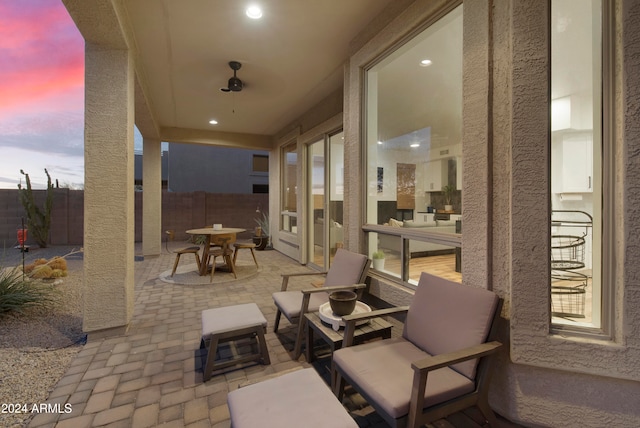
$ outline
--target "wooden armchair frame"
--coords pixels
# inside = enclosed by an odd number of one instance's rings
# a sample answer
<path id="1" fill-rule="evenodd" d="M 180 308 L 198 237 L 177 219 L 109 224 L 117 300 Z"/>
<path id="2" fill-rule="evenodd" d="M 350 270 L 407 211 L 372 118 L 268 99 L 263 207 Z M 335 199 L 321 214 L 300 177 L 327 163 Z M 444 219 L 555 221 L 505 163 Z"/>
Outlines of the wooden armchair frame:
<path id="1" fill-rule="evenodd" d="M 498 320 L 500 316 L 503 300 L 498 298 L 497 306 L 493 315 L 487 341 L 481 344 L 451 352 L 431 356 L 412 362 L 413 377 L 408 414 L 397 419 L 385 412 L 365 389 L 360 387 L 336 364 L 332 362 L 332 387 L 337 398 L 342 401 L 346 381 L 352 385 L 383 418 L 388 423 L 394 427 L 407 427 L 416 428 L 472 406 L 476 405 L 491 426 L 497 427 L 497 420 L 488 403 L 488 390 L 492 373 L 491 356 L 501 348 L 502 344 L 494 340 L 496 336 Z M 431 372 L 438 369 L 474 359 L 479 359 L 475 379 L 475 388 L 470 392 L 438 404 L 427 407 L 423 406 L 428 377 Z M 409 306 L 399 307 L 379 310 L 368 313 L 344 316 L 345 325 L 343 348 L 353 345 L 353 336 L 357 321 L 370 318 L 396 314 L 407 313 Z"/>
<path id="2" fill-rule="evenodd" d="M 345 290 L 350 290 L 355 291 L 360 299 L 366 286 L 364 282 L 368 273 L 370 265 L 370 259 L 366 258 L 363 263 L 361 271 L 357 272 L 358 276 L 357 281 L 352 284 L 337 285 L 333 284 L 309 287 L 301 290 L 300 305 L 300 311 L 298 316 L 290 318 L 285 312 L 284 314 L 292 325 L 297 323 L 297 329 L 296 340 L 293 351 L 294 359 L 298 359 L 302 351 L 302 344 L 304 339 L 305 329 L 305 323 L 304 314 L 310 311 L 310 304 L 312 296 L 317 293 L 330 293 L 334 291 Z M 292 277 L 305 276 L 327 276 L 330 271 L 323 271 L 321 272 L 306 272 L 287 274 L 282 275 L 283 279 L 280 292 L 287 292 L 291 293 L 296 292 L 288 290 L 289 279 Z M 281 317 L 283 313 L 276 301 L 277 310 L 274 325 L 274 333 L 278 330 Z M 314 306 L 313 311 L 318 310 Z M 341 252 L 345 250 L 337 250 Z"/>

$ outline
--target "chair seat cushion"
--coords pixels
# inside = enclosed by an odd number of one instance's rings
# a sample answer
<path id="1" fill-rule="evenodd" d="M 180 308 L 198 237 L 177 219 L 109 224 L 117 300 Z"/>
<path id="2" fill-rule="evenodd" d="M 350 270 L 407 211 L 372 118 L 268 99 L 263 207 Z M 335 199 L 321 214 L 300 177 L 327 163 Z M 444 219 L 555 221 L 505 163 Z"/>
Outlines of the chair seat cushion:
<path id="1" fill-rule="evenodd" d="M 256 427 L 293 428 L 303 427 L 308 428 L 357 428 L 358 426 L 331 392 L 329 388 L 313 368 L 296 371 L 265 381 L 234 390 L 228 394 L 227 399 L 233 428 L 252 428 Z"/>
<path id="2" fill-rule="evenodd" d="M 296 291 L 281 291 L 273 293 L 272 297 L 276 305 L 289 321 L 299 318 L 301 306 L 302 305 L 303 293 Z M 318 311 L 320 306 L 324 303 L 328 302 L 329 298 L 327 293 L 323 292 L 311 293 L 308 312 L 313 312 Z"/>
<path id="3" fill-rule="evenodd" d="M 337 350 L 333 355 L 333 361 L 359 391 L 365 391 L 370 397 L 365 397 L 372 405 L 381 407 L 384 412 L 397 419 L 408 414 L 414 372 L 411 366 L 411 362 L 430 356 L 403 338 L 395 338 Z M 429 373 L 425 394 L 424 407 L 430 406 L 443 402 L 474 390 L 475 386 L 473 381 L 453 370 L 448 368 L 442 368 Z"/>

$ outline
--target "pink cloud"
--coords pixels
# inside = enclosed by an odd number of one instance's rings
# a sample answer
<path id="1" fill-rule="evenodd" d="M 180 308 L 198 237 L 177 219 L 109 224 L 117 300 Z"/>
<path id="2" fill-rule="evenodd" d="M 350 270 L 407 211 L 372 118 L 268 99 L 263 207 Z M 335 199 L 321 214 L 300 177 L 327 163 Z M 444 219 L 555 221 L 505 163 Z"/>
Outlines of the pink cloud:
<path id="1" fill-rule="evenodd" d="M 68 107 L 83 108 L 82 90 L 84 77 L 84 43 L 82 38 L 60 0 L 44 0 L 14 1 L 0 0 L 0 63 L 4 65 L 0 69 L 0 116 L 9 116 L 22 112 L 41 108 L 47 110 L 61 107 L 59 102 Z M 42 105 L 46 102 L 54 105 Z"/>

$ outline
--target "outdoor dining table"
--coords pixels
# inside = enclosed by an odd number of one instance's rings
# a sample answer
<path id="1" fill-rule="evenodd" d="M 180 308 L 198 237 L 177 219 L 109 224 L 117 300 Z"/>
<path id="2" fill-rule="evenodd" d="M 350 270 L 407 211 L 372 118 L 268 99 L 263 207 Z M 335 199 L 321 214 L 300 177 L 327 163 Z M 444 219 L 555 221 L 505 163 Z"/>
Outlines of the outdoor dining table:
<path id="1" fill-rule="evenodd" d="M 207 261 L 208 261 L 211 239 L 212 235 L 217 235 L 230 234 L 235 235 L 246 231 L 246 229 L 238 228 L 230 228 L 228 227 L 215 229 L 212 227 L 207 227 L 201 228 L 187 230 L 186 233 L 193 235 L 202 235 L 206 237 L 206 241 L 204 245 L 202 257 L 202 261 L 199 273 L 201 277 L 207 275 L 208 265 Z M 223 248 L 224 251 L 227 248 Z M 215 269 L 215 266 L 211 268 Z"/>

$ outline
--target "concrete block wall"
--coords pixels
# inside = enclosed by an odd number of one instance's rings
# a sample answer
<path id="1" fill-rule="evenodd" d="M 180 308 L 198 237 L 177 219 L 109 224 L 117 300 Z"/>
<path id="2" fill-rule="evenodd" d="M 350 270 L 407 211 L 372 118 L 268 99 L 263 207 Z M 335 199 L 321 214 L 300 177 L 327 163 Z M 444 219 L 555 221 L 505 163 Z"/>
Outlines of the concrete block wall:
<path id="1" fill-rule="evenodd" d="M 175 230 L 175 240 L 186 240 L 190 237 L 184 232 L 189 229 L 209 226 L 220 222 L 223 226 L 244 228 L 248 231 L 239 235 L 239 239 L 249 239 L 256 225 L 255 220 L 261 215 L 255 212 L 257 208 L 268 209 L 268 194 L 218 194 L 202 192 L 175 193 L 164 191 L 162 198 L 162 230 Z M 54 198 L 50 239 L 50 245 L 83 245 L 84 190 L 54 189 Z M 25 212 L 20 201 L 17 189 L 0 189 L 0 244 L 4 249 L 17 245 L 17 231 L 20 227 L 22 218 L 27 222 Z M 135 241 L 140 242 L 142 238 L 142 193 L 138 192 L 135 195 Z M 40 206 L 44 205 L 46 190 L 34 190 L 35 199 Z M 30 235 L 27 245 L 37 245 Z"/>

